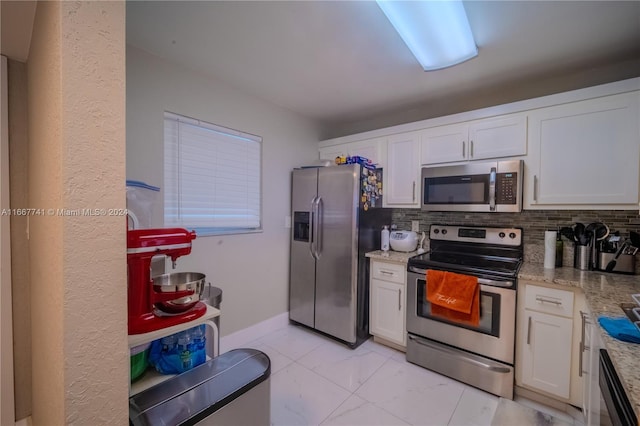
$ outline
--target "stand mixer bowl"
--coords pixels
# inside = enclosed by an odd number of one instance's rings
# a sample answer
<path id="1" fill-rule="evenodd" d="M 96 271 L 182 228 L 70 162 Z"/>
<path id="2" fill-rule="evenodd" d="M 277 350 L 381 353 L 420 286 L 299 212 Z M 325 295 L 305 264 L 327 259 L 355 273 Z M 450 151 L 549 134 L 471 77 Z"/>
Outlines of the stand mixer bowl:
<path id="1" fill-rule="evenodd" d="M 200 300 L 205 284 L 205 274 L 192 272 L 181 272 L 177 273 L 169 273 L 157 276 L 152 278 L 154 291 L 162 294 L 189 291 L 193 291 L 192 295 L 180 297 L 172 300 L 155 302 L 154 306 L 158 309 L 166 313 L 172 314 L 185 312 L 192 308 Z"/>

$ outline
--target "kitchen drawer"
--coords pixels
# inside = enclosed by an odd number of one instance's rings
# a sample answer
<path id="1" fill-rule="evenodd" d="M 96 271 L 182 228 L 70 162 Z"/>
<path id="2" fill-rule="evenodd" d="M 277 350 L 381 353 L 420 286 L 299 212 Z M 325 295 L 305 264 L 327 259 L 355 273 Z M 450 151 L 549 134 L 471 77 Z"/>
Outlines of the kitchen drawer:
<path id="1" fill-rule="evenodd" d="M 377 261 L 372 261 L 371 265 L 372 277 L 373 278 L 382 280 L 401 284 L 405 284 L 406 278 L 406 265 L 394 263 L 381 262 Z"/>
<path id="2" fill-rule="evenodd" d="M 573 306 L 574 296 L 573 292 L 532 285 L 527 285 L 525 291 L 525 308 L 532 310 L 571 318 L 573 315 Z"/>

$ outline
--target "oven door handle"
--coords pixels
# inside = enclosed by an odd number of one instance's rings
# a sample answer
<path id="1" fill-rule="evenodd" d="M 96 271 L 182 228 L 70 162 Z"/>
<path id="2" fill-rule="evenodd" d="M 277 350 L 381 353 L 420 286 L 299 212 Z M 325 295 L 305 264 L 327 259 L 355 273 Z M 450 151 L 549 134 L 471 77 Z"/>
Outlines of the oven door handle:
<path id="1" fill-rule="evenodd" d="M 408 338 L 416 343 L 441 352 L 452 358 L 455 358 L 461 361 L 469 363 L 474 365 L 494 372 L 503 373 L 510 373 L 511 369 L 504 367 L 493 365 L 488 364 L 484 362 L 464 356 L 453 350 L 447 349 L 443 347 L 432 345 L 422 339 L 409 334 Z"/>
<path id="2" fill-rule="evenodd" d="M 487 285 L 491 286 L 498 287 L 510 288 L 514 286 L 514 281 L 501 281 L 493 280 L 482 278 L 478 278 L 478 283 L 482 285 Z M 410 266 L 409 266 L 407 271 L 419 274 L 426 274 L 427 270 Z"/>

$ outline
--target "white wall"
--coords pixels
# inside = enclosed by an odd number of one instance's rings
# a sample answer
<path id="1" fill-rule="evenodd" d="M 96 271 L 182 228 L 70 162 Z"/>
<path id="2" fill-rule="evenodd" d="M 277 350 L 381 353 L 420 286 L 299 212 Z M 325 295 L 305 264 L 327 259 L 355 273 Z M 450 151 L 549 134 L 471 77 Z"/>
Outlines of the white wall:
<path id="1" fill-rule="evenodd" d="M 223 290 L 221 326 L 221 334 L 226 335 L 282 313 L 288 311 L 289 229 L 285 228 L 285 216 L 290 215 L 290 170 L 317 158 L 318 131 L 314 123 L 290 111 L 246 94 L 209 76 L 189 70 L 131 46 L 127 46 L 127 177 L 163 187 L 163 111 L 170 111 L 261 136 L 263 140 L 262 176 L 263 198 L 263 233 L 258 233 L 199 238 L 195 240 L 191 255 L 178 259 L 178 270 L 202 272 L 212 284 Z M 162 227 L 161 193 L 153 213 L 153 225 Z"/>

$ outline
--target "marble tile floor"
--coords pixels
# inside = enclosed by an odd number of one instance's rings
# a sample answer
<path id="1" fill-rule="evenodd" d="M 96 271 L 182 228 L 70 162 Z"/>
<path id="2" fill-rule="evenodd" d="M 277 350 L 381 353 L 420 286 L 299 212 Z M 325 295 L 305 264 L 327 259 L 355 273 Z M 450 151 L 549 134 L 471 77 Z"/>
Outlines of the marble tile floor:
<path id="1" fill-rule="evenodd" d="M 491 425 L 500 402 L 500 398 L 407 362 L 404 353 L 379 344 L 370 339 L 354 350 L 330 339 L 299 326 L 290 325 L 265 335 L 243 346 L 261 350 L 271 358 L 271 425 L 279 426 L 316 425 L 461 425 Z M 517 400 L 517 404 L 509 402 L 508 411 L 499 410 L 504 415 L 497 420 L 510 422 L 520 406 L 525 417 L 545 408 L 527 400 Z M 553 414 L 559 422 L 547 424 L 574 424 L 573 418 L 550 408 L 547 414 Z M 518 419 L 514 425 L 538 424 Z"/>
<path id="2" fill-rule="evenodd" d="M 567 421 L 516 402 L 500 398 L 498 405 L 492 421 L 492 426 L 530 425 L 543 426 L 570 426 L 574 424 L 572 420 Z"/>

